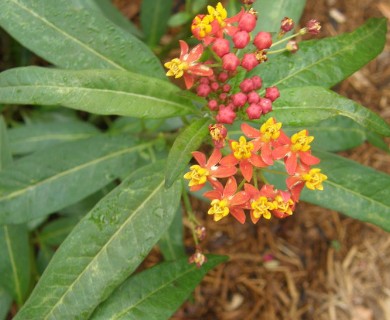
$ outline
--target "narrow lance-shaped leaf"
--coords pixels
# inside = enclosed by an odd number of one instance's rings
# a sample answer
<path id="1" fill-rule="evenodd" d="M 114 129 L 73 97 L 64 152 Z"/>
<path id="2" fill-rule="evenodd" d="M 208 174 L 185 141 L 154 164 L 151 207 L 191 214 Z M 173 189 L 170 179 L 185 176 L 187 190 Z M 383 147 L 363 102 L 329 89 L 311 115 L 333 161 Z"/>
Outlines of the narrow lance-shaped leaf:
<path id="1" fill-rule="evenodd" d="M 0 172 L 0 224 L 25 222 L 54 212 L 78 201 L 98 190 L 120 175 L 130 171 L 139 151 L 150 145 L 151 143 L 136 145 L 126 136 L 119 136 L 113 137 L 101 135 L 93 138 L 67 143 L 52 147 L 25 157 L 17 161 L 5 171 Z"/>
<path id="2" fill-rule="evenodd" d="M 29 299 L 14 319 L 69 319 L 80 318 L 87 319 L 96 307 L 112 293 L 137 267 L 168 227 L 172 220 L 180 199 L 180 183 L 176 183 L 169 189 L 164 188 L 164 178 L 161 167 L 165 164 L 158 162 L 152 165 L 144 167 L 134 172 L 120 185 L 98 203 L 73 230 L 60 247 L 53 258 Z"/>
<path id="3" fill-rule="evenodd" d="M 9 137 L 12 153 L 17 155 L 31 153 L 45 148 L 49 146 L 59 144 L 64 142 L 88 138 L 93 136 L 99 133 L 99 130 L 91 124 L 87 122 L 77 121 L 72 121 L 62 122 L 56 121 L 58 122 L 38 123 L 29 124 L 13 128 L 9 130 Z"/>
<path id="4" fill-rule="evenodd" d="M 272 1 L 255 1 L 252 5 L 255 11 L 259 13 L 258 20 L 255 30 L 255 34 L 260 31 L 274 32 L 278 32 L 280 29 L 281 20 L 285 17 L 291 18 L 297 24 L 298 24 L 307 0 L 274 0 Z"/>
<path id="5" fill-rule="evenodd" d="M 88 70 L 76 71 L 52 69 L 33 67 L 28 67 L 8 70 L 0 74 L 0 102 L 12 104 L 60 105 L 97 114 L 104 114 L 128 116 L 140 118 L 163 118 L 196 113 L 197 109 L 193 105 L 190 98 L 182 94 L 179 88 L 168 82 L 124 71 L 106 70 Z"/>
<path id="6" fill-rule="evenodd" d="M 167 29 L 167 23 L 169 18 L 171 14 L 173 2 L 172 0 L 143 0 L 141 4 L 140 18 L 141 22 L 142 29 L 145 35 L 145 39 L 149 46 L 153 47 L 157 44 L 161 38 L 165 33 Z"/>
<path id="7" fill-rule="evenodd" d="M 92 1 L 62 0 L 53 1 L 49 0 L 1 0 L 0 25 L 24 46 L 55 65 L 69 69 L 115 69 L 128 70 L 164 79 L 164 72 L 160 62 L 145 44 L 106 18 Z"/>
<path id="8" fill-rule="evenodd" d="M 172 147 L 168 156 L 167 162 L 166 173 L 166 187 L 169 187 L 178 177 L 185 169 L 192 156 L 191 152 L 196 150 L 201 144 L 204 140 L 208 133 L 208 126 L 211 121 L 209 118 L 203 118 L 195 121 L 183 130 L 176 139 Z"/>
<path id="9" fill-rule="evenodd" d="M 101 11 L 101 13 L 111 21 L 126 31 L 138 37 L 138 38 L 142 38 L 142 32 L 127 18 L 116 8 L 110 0 L 94 0 L 97 6 L 98 6 Z"/>
<path id="10" fill-rule="evenodd" d="M 1 272 L 0 283 L 0 288 L 5 288 L 10 295 L 14 298 L 19 306 L 23 303 L 29 288 L 30 280 L 30 247 L 28 239 L 28 231 L 26 225 L 4 225 L 0 227 L 0 268 Z M 6 125 L 1 115 L 0 118 L 0 171 L 5 170 L 12 164 L 12 158 L 10 146 L 8 139 Z M 4 293 L 4 299 L 8 299 Z M 6 304 L 2 307 L 6 308 Z"/>
<path id="11" fill-rule="evenodd" d="M 0 267 L 1 273 L 0 282 L 0 286 L 6 289 L 13 297 L 19 306 L 22 305 L 25 299 L 29 288 L 30 280 L 30 248 L 28 238 L 28 231 L 26 225 L 4 225 L 0 227 Z"/>
<path id="12" fill-rule="evenodd" d="M 279 99 L 275 101 L 273 111 L 265 116 L 267 118 L 272 116 L 286 125 L 297 126 L 302 126 L 314 124 L 329 118 L 340 115 L 351 119 L 365 128 L 384 136 L 390 136 L 390 127 L 385 120 L 368 109 L 351 100 L 350 100 L 322 87 L 300 87 L 281 90 L 281 95 Z"/>
<path id="13" fill-rule="evenodd" d="M 227 260 L 228 257 L 208 255 L 208 260 L 201 268 L 197 268 L 194 264 L 189 264 L 187 258 L 172 262 L 166 262 L 133 276 L 124 282 L 94 313 L 91 318 L 92 320 L 105 319 L 130 319 L 161 320 L 168 319 L 187 298 L 208 271 L 217 265 Z"/>
<path id="14" fill-rule="evenodd" d="M 0 320 L 5 320 L 7 319 L 7 315 L 11 307 L 12 302 L 12 298 L 11 296 L 4 288 L 0 287 Z"/>
<path id="15" fill-rule="evenodd" d="M 361 165 L 351 160 L 323 151 L 316 150 L 312 153 L 321 159 L 321 163 L 315 166 L 321 168 L 321 172 L 328 176 L 328 180 L 323 182 L 324 190 L 320 191 L 317 190 L 313 191 L 304 189 L 301 196 L 301 200 L 322 206 L 342 213 L 359 220 L 372 223 L 382 228 L 387 231 L 390 231 L 390 197 L 388 196 L 390 185 L 390 176 L 386 174 Z M 267 174 L 267 178 L 279 188 L 285 188 L 284 179 L 280 179 L 280 175 L 271 174 Z M 282 164 L 277 164 L 274 169 L 283 170 Z"/>
<path id="16" fill-rule="evenodd" d="M 257 74 L 263 78 L 263 87 L 277 86 L 281 88 L 304 86 L 318 86 L 331 87 L 345 79 L 377 56 L 383 49 L 386 39 L 386 19 L 379 19 L 373 18 L 368 20 L 365 24 L 353 32 L 334 37 L 317 40 L 304 41 L 299 44 L 299 50 L 294 54 L 282 54 L 262 64 L 249 73 L 252 75 Z"/>

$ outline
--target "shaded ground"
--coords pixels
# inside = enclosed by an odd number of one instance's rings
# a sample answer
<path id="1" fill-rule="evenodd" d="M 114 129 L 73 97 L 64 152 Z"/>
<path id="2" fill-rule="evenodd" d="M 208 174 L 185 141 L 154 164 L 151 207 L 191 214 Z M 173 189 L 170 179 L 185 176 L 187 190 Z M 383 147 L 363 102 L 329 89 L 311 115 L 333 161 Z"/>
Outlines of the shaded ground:
<path id="1" fill-rule="evenodd" d="M 308 204 L 300 203 L 293 217 L 283 220 L 262 221 L 256 225 L 241 225 L 230 218 L 215 223 L 205 215 L 207 208 L 193 200 L 198 219 L 207 227 L 208 235 L 203 246 L 208 252 L 230 256 L 230 261 L 210 272 L 195 291 L 193 301 L 185 304 L 172 319 L 326 319 L 336 320 L 351 319 L 355 320 L 390 319 L 390 236 L 378 228 Z M 386 1 L 355 0 L 351 1 L 323 0 L 308 0 L 303 21 L 316 17 L 323 25 L 322 36 L 330 36 L 353 30 L 371 17 L 390 16 L 390 4 Z M 386 49 L 378 58 L 335 88 L 337 92 L 370 108 L 390 122 L 390 37 Z M 390 173 L 390 155 L 366 143 L 360 147 L 342 154 L 366 165 Z M 149 258 L 150 264 L 158 258 L 158 252 L 154 251 Z M 191 235 L 187 234 L 186 242 L 189 247 L 193 246 Z"/>

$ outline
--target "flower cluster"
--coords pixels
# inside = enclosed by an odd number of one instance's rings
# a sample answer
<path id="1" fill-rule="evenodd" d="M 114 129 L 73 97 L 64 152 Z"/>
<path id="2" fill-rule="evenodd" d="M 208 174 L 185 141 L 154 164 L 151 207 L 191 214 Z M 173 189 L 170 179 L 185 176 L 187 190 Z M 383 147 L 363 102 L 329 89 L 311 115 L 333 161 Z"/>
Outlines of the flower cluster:
<path id="1" fill-rule="evenodd" d="M 258 129 L 244 123 L 240 126 L 244 135 L 237 140 L 229 140 L 230 153 L 224 157 L 218 147 L 214 149 L 208 161 L 205 154 L 197 151 L 192 153 L 198 164 L 191 166 L 189 171 L 183 177 L 189 181 L 190 190 L 195 191 L 204 187 L 207 183 L 212 187 L 212 191 L 206 191 L 203 195 L 211 200 L 211 206 L 207 213 L 214 216 L 214 220 L 218 221 L 230 214 L 241 223 L 246 222 L 246 212 L 247 210 L 253 223 L 257 223 L 260 218 L 270 219 L 272 215 L 278 218 L 284 218 L 293 214 L 294 209 L 304 186 L 312 190 L 323 190 L 322 182 L 328 178 L 318 169 L 311 166 L 318 164 L 320 160 L 311 154 L 310 144 L 314 138 L 308 134 L 308 130 L 303 130 L 289 137 L 281 130 L 282 124 L 271 117 Z M 272 185 L 265 183 L 259 189 L 259 180 L 268 169 L 276 160 L 284 160 L 287 190 L 278 190 Z M 236 176 L 242 177 L 242 181 L 238 187 Z M 228 178 L 225 185 L 221 182 L 221 178 Z"/>
<path id="2" fill-rule="evenodd" d="M 245 76 L 260 64 L 266 62 L 270 54 L 286 51 L 294 53 L 298 50 L 298 45 L 294 38 L 305 33 L 318 34 L 321 25 L 315 20 L 311 20 L 295 34 L 287 35 L 294 27 L 294 23 L 288 16 L 281 20 L 280 29 L 275 38 L 268 32 L 254 32 L 257 21 L 257 14 L 250 6 L 254 0 L 241 0 L 245 6 L 238 14 L 228 18 L 227 12 L 221 3 L 207 7 L 207 14 L 196 15 L 191 26 L 192 36 L 201 42 L 191 50 L 185 41 L 180 40 L 181 55 L 166 63 L 167 75 L 177 78 L 183 77 L 186 88 L 192 90 L 205 100 L 204 112 L 216 121 L 208 127 L 214 148 L 208 160 L 204 153 L 197 151 L 192 153 L 196 162 L 183 177 L 189 181 L 190 191 L 198 191 L 207 185 L 212 188 L 203 195 L 211 200 L 209 212 L 217 222 L 230 214 L 241 223 L 245 222 L 248 214 L 253 223 L 257 223 L 261 217 L 269 220 L 272 216 L 283 218 L 292 215 L 304 186 L 312 190 L 323 190 L 323 183 L 327 178 L 319 168 L 311 168 L 321 161 L 311 154 L 310 144 L 314 139 L 307 130 L 303 130 L 289 137 L 282 131 L 282 124 L 271 117 L 257 129 L 244 122 L 241 126 L 242 136 L 237 140 L 229 140 L 226 125 L 232 124 L 237 120 L 256 120 L 272 111 L 274 101 L 279 98 L 280 92 L 276 86 L 264 88 L 262 78 L 253 71 L 251 76 Z M 281 174 L 286 175 L 286 190 L 278 190 L 265 179 L 264 174 L 275 161 L 284 162 L 285 169 Z M 196 251 L 189 261 L 200 266 L 206 261 L 198 242 L 204 238 L 205 232 L 199 225 L 193 229 Z M 225 146 L 227 142 L 230 150 L 226 152 Z M 196 219 L 192 217 L 192 221 L 196 224 Z"/>

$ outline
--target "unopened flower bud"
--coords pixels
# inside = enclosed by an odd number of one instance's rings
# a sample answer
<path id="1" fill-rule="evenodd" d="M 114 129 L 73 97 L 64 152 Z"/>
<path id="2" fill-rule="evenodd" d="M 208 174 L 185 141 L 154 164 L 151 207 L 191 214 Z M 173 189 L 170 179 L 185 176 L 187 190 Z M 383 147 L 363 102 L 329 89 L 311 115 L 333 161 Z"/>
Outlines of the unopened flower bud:
<path id="1" fill-rule="evenodd" d="M 230 52 L 230 44 L 228 40 L 226 39 L 221 38 L 217 38 L 213 43 L 212 47 L 211 47 L 214 52 L 220 57 L 222 57 L 228 53 Z"/>
<path id="2" fill-rule="evenodd" d="M 294 23 L 292 19 L 287 17 L 286 17 L 281 21 L 281 25 L 280 28 L 282 32 L 283 33 L 284 33 L 288 32 L 292 30 L 294 26 Z"/>
<path id="3" fill-rule="evenodd" d="M 228 92 L 231 90 L 231 85 L 227 84 L 224 84 L 222 87 L 222 91 L 227 93 Z"/>
<path id="4" fill-rule="evenodd" d="M 211 91 L 211 89 L 209 85 L 205 84 L 201 84 L 197 87 L 196 92 L 197 90 L 197 95 L 201 97 L 207 97 Z"/>
<path id="5" fill-rule="evenodd" d="M 258 103 L 262 110 L 262 113 L 265 114 L 271 111 L 272 109 L 272 103 L 270 99 L 265 98 L 261 98 L 259 102 L 260 103 Z"/>
<path id="6" fill-rule="evenodd" d="M 247 94 L 247 99 L 249 104 L 257 103 L 260 99 L 260 98 L 259 94 L 255 91 L 253 91 Z"/>
<path id="7" fill-rule="evenodd" d="M 240 61 L 238 57 L 233 53 L 228 53 L 222 57 L 222 66 L 224 70 L 231 71 L 235 71 L 239 65 L 240 63 Z"/>
<path id="8" fill-rule="evenodd" d="M 262 113 L 262 108 L 259 104 L 253 103 L 252 104 L 251 103 L 247 109 L 246 108 L 246 112 L 247 114 L 249 119 L 252 120 L 259 119 Z"/>
<path id="9" fill-rule="evenodd" d="M 321 27 L 320 23 L 316 20 L 314 19 L 312 19 L 308 21 L 306 25 L 307 31 L 311 34 L 316 35 L 320 33 Z"/>
<path id="10" fill-rule="evenodd" d="M 259 90 L 262 86 L 262 80 L 259 76 L 255 75 L 257 76 L 253 76 L 251 79 L 254 86 L 254 90 Z"/>
<path id="11" fill-rule="evenodd" d="M 214 146 L 214 147 L 219 149 L 224 147 L 225 145 L 225 140 L 227 135 L 227 131 L 226 127 L 222 124 L 212 124 L 214 125 L 209 125 L 209 129 L 210 135 L 212 139 Z"/>
<path id="12" fill-rule="evenodd" d="M 270 99 L 272 102 L 276 100 L 280 95 L 279 91 L 277 87 L 273 86 L 273 87 L 266 88 L 265 98 Z"/>
<path id="13" fill-rule="evenodd" d="M 238 92 L 232 96 L 232 102 L 235 107 L 243 107 L 247 101 L 247 97 L 244 93 L 240 92 Z"/>
<path id="14" fill-rule="evenodd" d="M 247 93 L 255 89 L 254 88 L 254 87 L 252 79 L 248 78 L 242 81 L 239 86 L 242 92 Z"/>
<path id="15" fill-rule="evenodd" d="M 227 96 L 227 93 L 222 93 L 219 95 L 219 99 L 222 101 L 226 100 Z"/>
<path id="16" fill-rule="evenodd" d="M 255 28 L 257 19 L 256 15 L 248 12 L 244 12 L 246 13 L 243 13 L 239 21 L 238 25 L 239 29 L 243 31 L 250 32 Z"/>
<path id="17" fill-rule="evenodd" d="M 232 39 L 234 44 L 235 48 L 240 49 L 245 48 L 248 44 L 250 40 L 250 37 L 248 32 L 246 31 L 239 31 L 234 34 Z"/>
<path id="18" fill-rule="evenodd" d="M 258 32 L 254 39 L 253 44 L 258 48 L 256 49 L 262 50 L 270 48 L 270 47 L 272 44 L 272 35 L 268 32 Z"/>
<path id="19" fill-rule="evenodd" d="M 292 53 L 296 53 L 298 50 L 299 49 L 297 41 L 293 40 L 291 40 L 287 42 L 286 46 L 286 50 Z"/>
<path id="20" fill-rule="evenodd" d="M 232 124 L 234 121 L 236 117 L 236 114 L 231 108 L 223 107 L 220 104 L 220 108 L 218 113 L 216 117 L 216 119 L 219 123 Z"/>
<path id="21" fill-rule="evenodd" d="M 257 59 L 255 54 L 253 53 L 245 53 L 242 59 L 241 66 L 248 71 L 249 71 L 256 67 L 259 63 L 259 62 Z"/>
<path id="22" fill-rule="evenodd" d="M 226 82 L 229 76 L 228 75 L 226 72 L 221 72 L 218 76 L 218 80 L 221 82 Z"/>
<path id="23" fill-rule="evenodd" d="M 251 5 L 256 1 L 254 0 L 241 0 L 241 2 L 245 5 Z"/>
<path id="24" fill-rule="evenodd" d="M 219 88 L 219 84 L 216 82 L 212 82 L 210 86 L 212 91 L 217 91 Z"/>
<path id="25" fill-rule="evenodd" d="M 213 99 L 208 102 L 208 106 L 211 111 L 215 111 L 218 110 L 218 102 L 214 99 Z"/>

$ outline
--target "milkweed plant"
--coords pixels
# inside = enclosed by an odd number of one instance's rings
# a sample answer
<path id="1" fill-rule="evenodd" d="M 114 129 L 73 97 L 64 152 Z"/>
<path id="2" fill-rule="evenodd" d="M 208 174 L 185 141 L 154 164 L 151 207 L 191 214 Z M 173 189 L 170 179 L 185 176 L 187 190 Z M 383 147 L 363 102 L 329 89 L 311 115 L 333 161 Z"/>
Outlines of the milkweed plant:
<path id="1" fill-rule="evenodd" d="M 208 232 L 196 217 L 192 204 L 196 197 L 205 210 L 198 213 L 218 224 L 222 219 L 232 224 L 261 224 L 270 219 L 292 219 L 299 214 L 299 201 L 307 201 L 390 231 L 390 176 L 334 153 L 354 148 L 366 141 L 389 153 L 384 137 L 390 137 L 390 125 L 377 114 L 330 89 L 380 54 L 386 41 L 386 19 L 373 17 L 353 32 L 319 40 L 322 24 L 315 19 L 299 21 L 306 1 L 299 0 L 280 8 L 280 1 L 231 0 L 226 2 L 184 1 L 181 10 L 173 10 L 173 0 L 145 0 L 141 3 L 139 28 L 121 15 L 109 1 L 1 0 L 0 24 L 5 32 L 0 37 L 13 48 L 2 48 L 4 61 L 16 67 L 0 73 L 0 252 L 0 319 L 10 314 L 17 319 L 168 319 L 190 295 L 206 273 L 228 258 L 207 253 L 201 242 Z M 135 272 L 150 251 L 157 246 L 163 257 L 163 263 Z M 183 214 L 193 238 L 192 248 L 185 248 L 183 242 Z M 40 66 L 23 66 L 34 59 Z"/>

